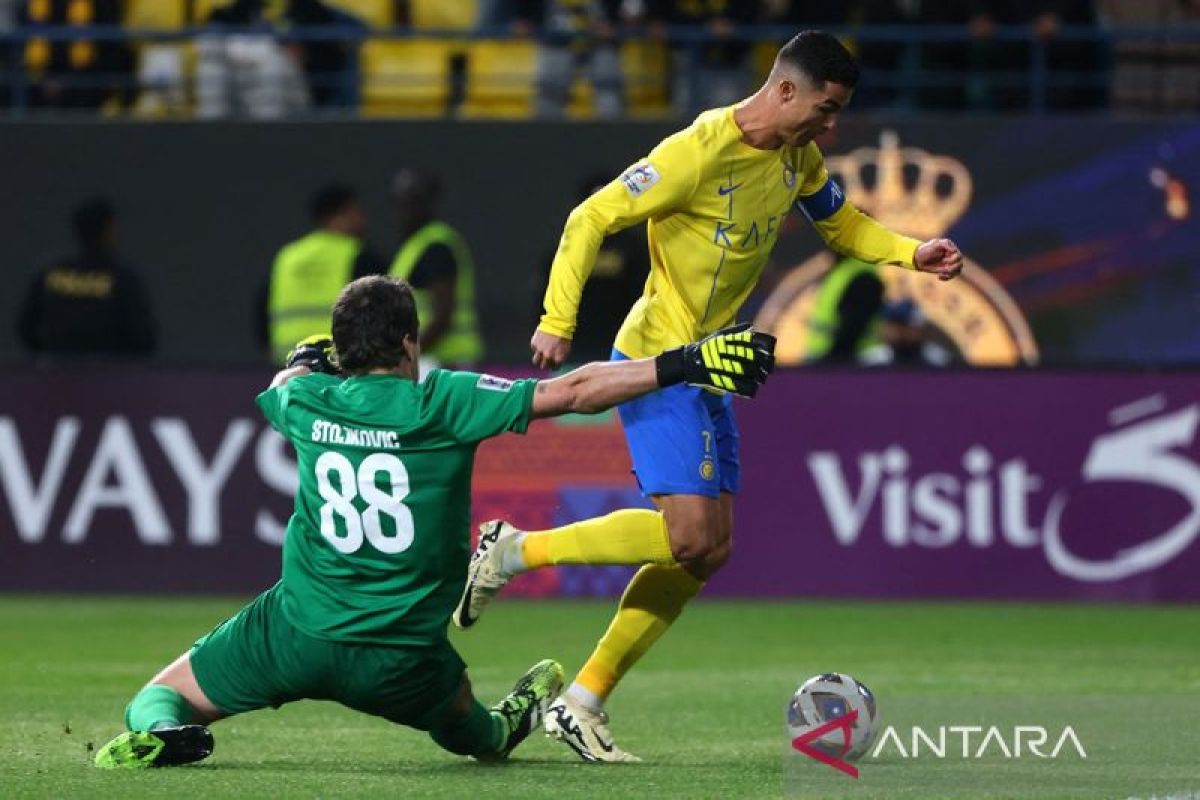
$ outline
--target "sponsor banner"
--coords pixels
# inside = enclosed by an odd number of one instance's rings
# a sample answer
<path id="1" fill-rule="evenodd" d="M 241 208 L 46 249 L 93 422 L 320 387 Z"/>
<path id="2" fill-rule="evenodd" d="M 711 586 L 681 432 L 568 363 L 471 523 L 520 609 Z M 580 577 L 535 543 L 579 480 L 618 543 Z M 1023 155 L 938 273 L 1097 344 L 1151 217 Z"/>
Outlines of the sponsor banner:
<path id="1" fill-rule="evenodd" d="M 784 373 L 752 402 L 738 404 L 744 456 L 742 494 L 738 499 L 735 558 L 710 584 L 710 592 L 722 594 L 947 597 L 1189 601 L 1199 599 L 1200 523 L 1200 375 L 1066 374 L 979 371 L 948 373 Z"/>
<path id="2" fill-rule="evenodd" d="M 1064 374 L 1020 372 L 914 373 L 796 371 L 779 373 L 757 400 L 736 406 L 742 431 L 743 487 L 735 508 L 735 558 L 710 584 L 707 594 L 733 596 L 960 597 L 1177 601 L 1199 600 L 1200 533 L 1200 375 Z M 278 576 L 279 547 L 297 480 L 289 447 L 263 422 L 251 401 L 266 379 L 260 373 L 100 370 L 89 372 L 18 372 L 9 376 L 0 406 L 0 589 L 13 591 L 250 592 L 268 585 Z M 526 528 L 548 527 L 646 502 L 635 489 L 618 422 L 613 415 L 537 422 L 527 437 L 507 436 L 483 444 L 477 458 L 473 520 L 505 517 Z M 619 594 L 632 570 L 624 567 L 579 567 L 526 575 L 512 588 L 529 596 Z"/>

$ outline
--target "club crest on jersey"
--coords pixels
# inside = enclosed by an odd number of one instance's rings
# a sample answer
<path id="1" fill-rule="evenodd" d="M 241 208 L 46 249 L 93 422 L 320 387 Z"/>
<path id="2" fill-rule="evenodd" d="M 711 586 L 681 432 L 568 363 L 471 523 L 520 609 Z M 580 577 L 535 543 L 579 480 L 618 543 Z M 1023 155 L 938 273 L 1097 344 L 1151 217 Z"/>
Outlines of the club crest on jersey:
<path id="1" fill-rule="evenodd" d="M 794 170 L 789 167 L 785 166 L 783 170 L 783 182 L 788 189 L 794 188 L 796 181 L 796 174 Z"/>
<path id="2" fill-rule="evenodd" d="M 648 163 L 643 163 L 634 166 L 621 175 L 620 179 L 631 197 L 638 197 L 661 180 L 661 176 L 657 169 Z"/>
<path id="3" fill-rule="evenodd" d="M 476 384 L 477 388 L 494 391 L 503 392 L 507 392 L 513 387 L 513 381 L 496 377 L 491 375 L 483 374 L 479 378 Z"/>

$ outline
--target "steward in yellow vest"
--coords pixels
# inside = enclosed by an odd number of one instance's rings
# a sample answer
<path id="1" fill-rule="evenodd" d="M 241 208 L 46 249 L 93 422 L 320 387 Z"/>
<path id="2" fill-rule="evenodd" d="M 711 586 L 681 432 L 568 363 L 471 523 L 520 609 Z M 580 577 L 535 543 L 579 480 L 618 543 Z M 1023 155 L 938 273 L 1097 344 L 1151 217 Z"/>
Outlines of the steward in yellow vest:
<path id="1" fill-rule="evenodd" d="M 435 208 L 439 190 L 437 182 L 433 177 L 412 169 L 404 169 L 397 173 L 392 185 L 403 241 L 391 265 L 390 275 L 408 281 L 413 288 L 420 324 L 420 342 L 423 354 L 430 356 L 440 364 L 460 366 L 475 364 L 482 359 L 484 350 L 475 307 L 475 273 L 470 251 L 462 237 L 450 226 L 436 218 Z"/>
<path id="2" fill-rule="evenodd" d="M 860 354 L 880 344 L 880 313 L 883 307 L 884 288 L 876 265 L 850 258 L 846 258 L 836 264 L 821 283 L 814 309 L 808 323 L 807 360 L 828 363 L 855 363 Z"/>
<path id="3" fill-rule="evenodd" d="M 355 278 L 383 272 L 383 262 L 364 245 L 367 219 L 353 188 L 343 185 L 329 185 L 318 191 L 313 200 L 311 208 L 316 228 L 304 236 L 284 246 L 277 255 L 272 268 L 266 306 L 269 343 L 273 360 L 280 365 L 297 341 L 314 334 L 329 333 L 330 313 L 334 301 L 343 287 Z"/>

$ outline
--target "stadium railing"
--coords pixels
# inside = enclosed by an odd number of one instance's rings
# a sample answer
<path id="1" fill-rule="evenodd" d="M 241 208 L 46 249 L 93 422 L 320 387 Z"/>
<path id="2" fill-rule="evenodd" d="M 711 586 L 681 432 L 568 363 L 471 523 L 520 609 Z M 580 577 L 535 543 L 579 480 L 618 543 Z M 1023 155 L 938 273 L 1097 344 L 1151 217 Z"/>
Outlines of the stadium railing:
<path id="1" fill-rule="evenodd" d="M 0 117 L 21 118 L 40 112 L 60 113 L 64 109 L 34 106 L 35 90 L 42 77 L 26 68 L 26 51 L 31 43 L 115 42 L 130 45 L 143 60 L 152 45 L 177 47 L 178 85 L 170 87 L 182 96 L 179 112 L 190 114 L 196 69 L 195 42 L 211 37 L 267 37 L 282 44 L 339 43 L 349 45 L 357 55 L 353 67 L 334 75 L 308 76 L 309 84 L 342 90 L 343 101 L 332 113 L 437 116 L 464 112 L 468 116 L 528 116 L 535 77 L 535 45 L 554 41 L 554 37 L 516 38 L 504 27 L 456 30 L 340 26 L 295 28 L 215 26 L 190 26 L 170 30 L 100 26 L 29 26 L 0 31 L 0 97 Z M 1113 27 L 1063 26 L 1050 38 L 1039 37 L 1027 26 L 999 26 L 987 37 L 985 47 L 997 43 L 1021 46 L 1020 65 L 983 65 L 967 69 L 932 69 L 920 63 L 919 48 L 935 45 L 979 46 L 984 43 L 963 26 L 865 26 L 830 29 L 866 55 L 864 84 L 891 97 L 874 103 L 902 113 L 923 105 L 915 97 L 926 90 L 970 88 L 973 83 L 1020 93 L 1015 109 L 1039 114 L 1054 109 L 1055 91 L 1090 91 L 1102 98 L 1110 89 L 1117 46 L 1155 48 L 1166 55 L 1146 59 L 1150 67 L 1177 65 L 1188 71 L 1172 79 L 1195 82 L 1200 71 L 1200 25 L 1173 25 L 1169 27 Z M 748 43 L 754 52 L 747 67 L 761 76 L 775 47 L 796 31 L 790 26 L 759 25 L 739 27 L 728 39 L 715 40 L 702 27 L 667 27 L 665 40 L 648 39 L 643 28 L 618 31 L 627 95 L 645 99 L 632 109 L 669 114 L 671 64 L 666 49 L 680 55 L 693 90 L 704 77 L 695 65 L 703 47 L 716 43 Z M 132 96 L 157 89 L 153 75 L 135 67 L 132 73 L 53 74 L 62 87 L 106 89 Z M 1053 48 L 1066 44 L 1094 46 L 1097 58 L 1083 71 L 1052 63 Z M 485 79 L 515 103 L 470 103 L 468 81 Z M 879 46 L 907 49 L 908 55 L 897 68 L 880 69 L 870 55 Z M 967 90 L 960 101 L 938 111 L 977 111 L 998 110 L 973 99 Z M 576 79 L 577 94 L 589 92 L 586 79 Z M 122 116 L 130 111 L 127 104 L 111 112 Z M 471 58 L 488 66 L 471 70 Z"/>

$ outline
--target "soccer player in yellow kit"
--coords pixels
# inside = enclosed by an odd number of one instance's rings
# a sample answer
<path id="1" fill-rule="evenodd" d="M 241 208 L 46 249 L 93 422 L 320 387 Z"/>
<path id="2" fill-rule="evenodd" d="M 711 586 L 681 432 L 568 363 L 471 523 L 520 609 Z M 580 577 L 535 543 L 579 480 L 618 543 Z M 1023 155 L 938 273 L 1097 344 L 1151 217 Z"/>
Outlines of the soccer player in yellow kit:
<path id="1" fill-rule="evenodd" d="M 534 365 L 556 369 L 568 356 L 581 294 L 604 236 L 646 221 L 652 269 L 643 296 L 634 304 L 616 338 L 613 359 L 650 357 L 730 324 L 759 278 L 787 214 L 794 209 L 804 212 L 833 250 L 866 261 L 934 273 L 943 281 L 959 275 L 963 256 L 946 238 L 922 242 L 892 232 L 853 207 L 828 175 L 814 138 L 831 129 L 851 96 L 859 74 L 851 55 L 831 34 L 805 30 L 781 48 L 766 83 L 753 96 L 734 106 L 705 111 L 687 128 L 665 139 L 645 158 L 573 210 L 566 223 L 545 294 L 545 313 L 531 341 Z M 453 621 L 462 628 L 474 624 L 486 604 L 514 574 L 554 563 L 643 564 L 626 589 L 614 620 L 574 682 L 547 712 L 545 729 L 591 762 L 636 760 L 613 742 L 602 706 L 620 679 L 665 631 L 730 554 L 734 497 L 739 484 L 738 437 L 730 396 L 684 385 L 619 406 L 637 481 L 659 510 L 630 509 L 549 531 L 523 532 L 504 522 L 485 523 L 470 569 L 467 588 Z"/>

